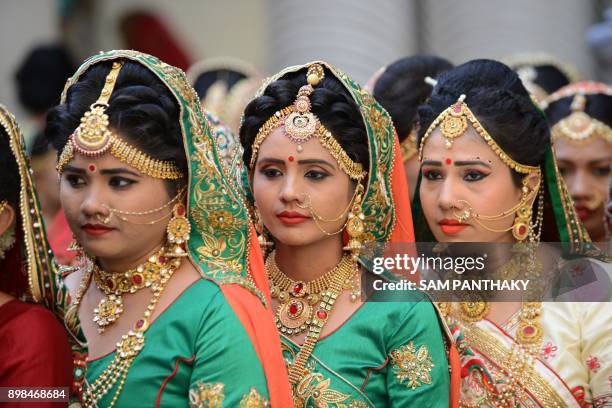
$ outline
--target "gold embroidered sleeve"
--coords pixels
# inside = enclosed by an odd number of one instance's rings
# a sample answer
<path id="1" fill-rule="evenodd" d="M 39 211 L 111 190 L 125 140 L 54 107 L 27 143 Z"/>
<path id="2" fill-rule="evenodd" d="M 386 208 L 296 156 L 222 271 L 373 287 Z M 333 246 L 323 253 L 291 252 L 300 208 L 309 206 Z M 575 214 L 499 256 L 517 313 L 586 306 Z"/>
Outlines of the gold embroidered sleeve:
<path id="1" fill-rule="evenodd" d="M 423 344 L 417 348 L 412 341 L 407 344 L 400 347 L 390 353 L 392 361 L 392 368 L 398 381 L 411 389 L 415 389 L 423 385 L 432 383 L 431 371 L 434 366 L 431 356 L 427 347 Z"/>
<path id="2" fill-rule="evenodd" d="M 222 383 L 205 383 L 200 381 L 196 383 L 195 387 L 191 388 L 189 392 L 189 408 L 221 408 L 225 399 L 224 386 Z"/>
<path id="3" fill-rule="evenodd" d="M 264 397 L 259 394 L 257 390 L 253 387 L 248 394 L 244 396 L 240 402 L 240 408 L 266 408 L 271 407 L 269 403 Z"/>

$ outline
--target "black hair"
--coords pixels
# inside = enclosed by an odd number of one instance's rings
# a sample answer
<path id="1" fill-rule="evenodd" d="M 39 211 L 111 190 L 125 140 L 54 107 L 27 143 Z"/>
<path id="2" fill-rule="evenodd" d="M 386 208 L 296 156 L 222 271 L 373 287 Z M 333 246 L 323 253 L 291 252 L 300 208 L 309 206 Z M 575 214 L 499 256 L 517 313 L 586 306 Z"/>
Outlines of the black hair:
<path id="1" fill-rule="evenodd" d="M 21 186 L 19 172 L 16 159 L 12 151 L 7 133 L 4 127 L 0 126 L 0 202 L 6 200 L 10 206 L 17 210 L 18 208 L 18 202 Z"/>
<path id="2" fill-rule="evenodd" d="M 355 162 L 362 164 L 365 169 L 369 169 L 369 155 L 367 133 L 359 108 L 347 89 L 326 67 L 324 79 L 314 89 L 310 97 L 312 106 L 311 110 L 331 133 L 351 159 Z M 297 96 L 299 88 L 307 84 L 306 79 L 306 67 L 296 72 L 289 73 L 268 85 L 263 94 L 250 102 L 245 109 L 243 122 L 240 131 L 240 140 L 244 150 L 243 156 L 245 164 L 250 165 L 252 150 L 252 144 L 261 126 L 278 111 L 293 104 Z"/>
<path id="3" fill-rule="evenodd" d="M 141 64 L 127 60 L 120 71 L 106 111 L 109 117 L 110 127 L 118 132 L 132 144 L 154 159 L 174 162 L 183 174 L 187 174 L 188 165 L 183 146 L 179 118 L 179 105 L 169 89 L 149 70 Z M 91 66 L 68 91 L 66 101 L 49 112 L 47 119 L 46 135 L 60 154 L 70 135 L 78 126 L 83 115 L 98 98 L 106 78 L 111 69 L 112 61 L 104 61 Z M 168 185 L 171 192 L 175 192 L 178 187 L 175 180 L 168 180 Z"/>
<path id="4" fill-rule="evenodd" d="M 431 94 L 433 86 L 424 81 L 427 76 L 435 78 L 441 73 L 454 67 L 450 62 L 443 58 L 431 55 L 415 55 L 400 59 L 389 65 L 377 80 L 374 88 L 373 95 L 378 102 L 386 109 L 392 119 L 400 140 L 405 140 L 416 124 L 418 106 L 426 101 Z"/>
<path id="5" fill-rule="evenodd" d="M 491 60 L 480 59 L 470 61 L 442 74 L 432 93 L 430 100 L 419 108 L 419 117 L 420 127 L 417 140 L 418 146 L 427 129 L 439 114 L 457 101 L 461 93 L 466 95 L 465 102 L 503 151 L 516 161 L 522 164 L 536 166 L 543 164 L 551 143 L 549 129 L 545 118 L 534 104 L 517 74 L 504 64 Z M 513 170 L 513 177 L 516 184 L 520 186 L 520 181 L 523 175 Z"/>
<path id="6" fill-rule="evenodd" d="M 600 94 L 593 94 L 589 95 L 585 95 L 586 101 L 584 112 L 591 117 L 612 127 L 612 95 Z M 556 101 L 550 104 L 545 111 L 550 125 L 552 126 L 562 119 L 568 116 L 572 113 L 571 106 L 574 96 L 570 96 Z"/>
<path id="7" fill-rule="evenodd" d="M 208 71 L 201 74 L 195 79 L 194 87 L 200 99 L 204 98 L 209 88 L 215 83 L 220 80 L 224 81 L 228 91 L 240 80 L 247 78 L 246 74 L 229 69 L 216 69 L 218 70 Z"/>
<path id="8" fill-rule="evenodd" d="M 44 114 L 49 109 L 58 104 L 62 90 L 67 79 L 75 71 L 75 66 L 69 53 L 62 45 L 49 45 L 33 48 L 20 66 L 15 74 L 19 99 L 25 108 L 32 113 Z"/>
<path id="9" fill-rule="evenodd" d="M 541 65 L 519 65 L 513 69 L 518 70 L 527 66 L 531 66 L 535 71 L 536 75 L 532 82 L 541 88 L 549 94 L 554 92 L 564 86 L 569 84 L 571 80 L 567 75 L 556 66 L 547 64 L 543 64 Z"/>
<path id="10" fill-rule="evenodd" d="M 53 150 L 53 146 L 50 140 L 48 139 L 43 131 L 36 134 L 32 143 L 29 149 L 29 156 L 33 158 L 43 156 Z"/>

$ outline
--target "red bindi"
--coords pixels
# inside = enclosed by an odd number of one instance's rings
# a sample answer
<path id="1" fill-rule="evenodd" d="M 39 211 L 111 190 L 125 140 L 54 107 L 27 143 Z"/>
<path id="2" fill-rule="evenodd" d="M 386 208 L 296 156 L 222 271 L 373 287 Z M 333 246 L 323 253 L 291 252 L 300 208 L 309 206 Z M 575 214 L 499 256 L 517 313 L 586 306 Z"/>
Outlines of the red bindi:
<path id="1" fill-rule="evenodd" d="M 449 165 L 453 162 L 452 161 L 450 158 L 446 158 L 445 160 L 445 164 L 448 165 Z"/>
<path id="2" fill-rule="evenodd" d="M 289 156 L 288 159 L 288 161 L 293 162 L 295 160 L 293 156 Z"/>
<path id="3" fill-rule="evenodd" d="M 88 167 L 89 171 L 91 172 L 95 172 L 96 170 L 96 166 L 94 164 L 90 164 Z"/>

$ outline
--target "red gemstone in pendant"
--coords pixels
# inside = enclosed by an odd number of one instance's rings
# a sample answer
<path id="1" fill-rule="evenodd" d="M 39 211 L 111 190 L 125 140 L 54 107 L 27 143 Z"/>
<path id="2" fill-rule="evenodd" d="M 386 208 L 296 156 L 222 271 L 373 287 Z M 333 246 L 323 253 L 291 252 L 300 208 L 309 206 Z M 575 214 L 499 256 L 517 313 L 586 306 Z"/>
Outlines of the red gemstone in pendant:
<path id="1" fill-rule="evenodd" d="M 139 329 L 143 327 L 145 322 L 144 321 L 143 319 L 139 319 L 136 323 L 136 328 Z"/>
<path id="2" fill-rule="evenodd" d="M 114 290 L 114 283 L 111 279 L 107 279 L 106 282 L 107 287 L 112 290 L 113 288 Z"/>
<path id="3" fill-rule="evenodd" d="M 461 106 L 460 104 L 456 104 L 453 109 L 455 113 L 461 113 Z"/>
<path id="4" fill-rule="evenodd" d="M 288 310 L 291 315 L 295 315 L 298 313 L 299 309 L 298 305 L 296 303 L 292 303 L 291 305 L 290 303 Z"/>
<path id="5" fill-rule="evenodd" d="M 525 225 L 521 225 L 518 230 L 520 236 L 524 235 L 526 233 L 527 227 Z"/>
<path id="6" fill-rule="evenodd" d="M 326 311 L 322 310 L 318 310 L 317 313 L 317 317 L 322 320 L 324 320 L 326 319 L 328 315 Z"/>
<path id="7" fill-rule="evenodd" d="M 133 275 L 132 280 L 134 284 L 139 285 L 141 284 L 143 280 L 141 275 L 135 274 L 137 275 Z"/>
<path id="8" fill-rule="evenodd" d="M 523 334 L 527 336 L 531 336 L 534 335 L 536 330 L 534 326 L 533 326 L 530 325 L 523 328 Z"/>
<path id="9" fill-rule="evenodd" d="M 179 216 L 184 216 L 185 214 L 185 210 L 184 206 L 180 205 L 177 209 L 176 211 Z"/>
<path id="10" fill-rule="evenodd" d="M 166 257 L 162 256 L 161 255 L 158 259 L 159 263 L 164 264 L 166 263 Z"/>
<path id="11" fill-rule="evenodd" d="M 295 295 L 299 295 L 302 291 L 304 287 L 304 284 L 300 282 L 299 282 L 295 284 L 293 288 L 293 292 Z"/>

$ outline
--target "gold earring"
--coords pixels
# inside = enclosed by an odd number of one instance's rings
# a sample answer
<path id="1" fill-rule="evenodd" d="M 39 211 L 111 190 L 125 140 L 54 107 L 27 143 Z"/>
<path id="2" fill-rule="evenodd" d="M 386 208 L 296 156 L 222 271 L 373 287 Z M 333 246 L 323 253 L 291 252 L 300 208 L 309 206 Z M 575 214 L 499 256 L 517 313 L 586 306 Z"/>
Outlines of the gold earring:
<path id="1" fill-rule="evenodd" d="M 186 244 L 190 237 L 191 227 L 189 221 L 185 216 L 186 212 L 185 206 L 181 203 L 177 203 L 173 208 L 172 214 L 173 215 L 168 224 L 167 229 L 167 241 L 171 244 L 170 255 L 177 257 L 178 256 L 187 256 L 186 248 Z"/>
<path id="2" fill-rule="evenodd" d="M 528 181 L 527 176 L 523 180 L 522 195 L 519 207 L 516 211 L 514 223 L 512 229 L 513 236 L 519 241 L 524 241 L 530 233 L 530 224 L 532 213 L 531 206 L 528 201 L 529 189 L 527 185 Z"/>
<path id="3" fill-rule="evenodd" d="M 359 254 L 363 248 L 362 237 L 365 231 L 364 221 L 365 217 L 362 211 L 361 205 L 363 194 L 363 187 L 360 182 L 355 189 L 357 189 L 353 205 L 349 213 L 346 228 L 349 238 L 348 245 L 342 248 L 347 251 L 350 251 L 354 260 L 357 260 Z"/>
<path id="4" fill-rule="evenodd" d="M 273 246 L 273 243 L 267 239 L 266 234 L 265 227 L 262 220 L 258 209 L 255 207 L 253 211 L 256 231 L 258 237 L 258 241 L 261 247 L 264 251 L 268 248 Z"/>
<path id="5" fill-rule="evenodd" d="M 66 251 L 71 252 L 79 252 L 83 251 L 83 249 L 79 242 L 77 240 L 73 233 L 72 238 L 72 239 L 66 249 Z"/>

